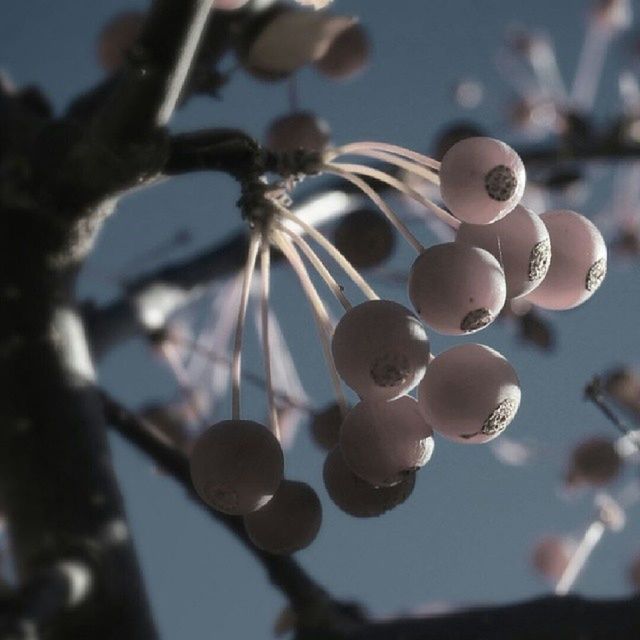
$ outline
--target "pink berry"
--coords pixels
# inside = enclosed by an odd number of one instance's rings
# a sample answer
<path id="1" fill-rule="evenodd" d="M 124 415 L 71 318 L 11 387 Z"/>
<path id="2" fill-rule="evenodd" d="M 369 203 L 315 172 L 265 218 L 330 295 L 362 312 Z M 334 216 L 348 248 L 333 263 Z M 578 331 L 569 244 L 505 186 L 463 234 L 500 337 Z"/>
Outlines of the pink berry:
<path id="1" fill-rule="evenodd" d="M 141 33 L 145 17 L 144 13 L 137 11 L 125 11 L 114 16 L 103 28 L 98 39 L 97 54 L 100 65 L 104 70 L 110 73 L 117 71 L 124 65 L 127 53 L 135 43 Z"/>
<path id="2" fill-rule="evenodd" d="M 467 343 L 453 347 L 439 354 L 430 364 L 418 390 L 418 399 L 427 421 L 437 433 L 457 442 L 479 444 L 492 440 L 505 430 L 515 416 L 520 403 L 521 395 L 517 374 L 507 360 L 495 350 L 480 344 Z"/>
<path id="3" fill-rule="evenodd" d="M 425 323 L 440 333 L 455 335 L 470 333 L 480 330 L 495 320 L 504 305 L 506 297 L 506 284 L 503 270 L 497 260 L 488 251 L 462 243 L 453 242 L 433 246 L 422 252 L 415 261 L 410 272 L 408 284 L 409 297 L 416 311 Z"/>
<path id="4" fill-rule="evenodd" d="M 329 144 L 331 133 L 327 122 L 310 112 L 303 111 L 289 114 L 276 119 L 270 124 L 266 133 L 266 146 L 273 151 L 280 152 L 294 151 L 300 149 L 315 151 L 322 151 Z"/>
<path id="5" fill-rule="evenodd" d="M 335 80 L 347 80 L 360 73 L 367 66 L 370 56 L 370 43 L 366 30 L 359 24 L 354 24 L 337 36 L 324 56 L 315 62 L 315 67 L 324 75 Z"/>
<path id="6" fill-rule="evenodd" d="M 589 299 L 601 284 L 606 274 L 607 262 L 607 249 L 601 234 L 592 222 L 578 213 L 567 210 L 552 210 L 539 216 L 548 229 L 551 245 L 551 262 L 546 276 L 539 286 L 526 296 L 527 300 L 543 308 L 555 310 L 566 310 L 577 306 Z"/>
<path id="7" fill-rule="evenodd" d="M 404 396 L 391 402 L 377 401 L 360 401 L 347 415 L 340 430 L 340 449 L 349 468 L 359 477 L 373 486 L 391 486 L 402 482 L 407 476 L 426 464 L 433 453 L 433 431 L 426 422 L 417 402 L 409 396 Z"/>
<path id="8" fill-rule="evenodd" d="M 339 447 L 335 447 L 327 456 L 323 469 L 323 476 L 326 489 L 332 501 L 344 512 L 355 517 L 374 517 L 380 515 L 404 502 L 412 492 L 415 484 L 416 473 L 410 473 L 400 482 L 390 487 L 374 487 L 354 474 L 346 463 Z"/>
<path id="9" fill-rule="evenodd" d="M 322 449 L 329 451 L 338 444 L 340 427 L 342 420 L 341 410 L 337 403 L 332 403 L 319 412 L 314 415 L 311 422 L 311 436 L 315 443 Z"/>
<path id="10" fill-rule="evenodd" d="M 202 500 L 215 509 L 232 515 L 244 515 L 264 506 L 272 497 L 278 488 L 282 479 L 284 462 L 282 450 L 276 438 L 264 425 L 248 420 L 225 420 L 212 426 L 202 433 L 195 442 L 190 457 L 191 476 L 195 488 Z"/>
<path id="11" fill-rule="evenodd" d="M 568 484 L 572 486 L 586 484 L 598 487 L 604 486 L 614 480 L 620 472 L 622 465 L 622 461 L 611 439 L 597 436 L 587 439 L 579 443 L 572 452 L 566 479 Z"/>
<path id="12" fill-rule="evenodd" d="M 520 200 L 524 190 L 526 178 L 524 165 L 516 152 L 510 147 L 501 141 L 486 137 L 475 137 L 462 140 L 451 147 L 443 158 L 440 171 L 441 194 L 444 201 L 456 217 L 462 221 L 474 224 L 488 224 L 501 218 L 512 210 Z"/>
<path id="13" fill-rule="evenodd" d="M 288 480 L 283 480 L 273 498 L 263 507 L 245 516 L 244 525 L 248 535 L 254 545 L 261 549 L 274 554 L 290 554 L 309 546 L 318 534 L 322 519 L 322 507 L 316 492 L 306 483 Z"/>
<path id="14" fill-rule="evenodd" d="M 456 241 L 478 247 L 490 252 L 499 262 L 504 270 L 506 283 L 506 298 L 513 298 L 529 293 L 540 283 L 547 273 L 551 256 L 551 248 L 548 231 L 539 216 L 521 205 L 517 205 L 515 209 L 499 221 L 485 225 L 461 224 L 456 237 Z"/>
<path id="15" fill-rule="evenodd" d="M 416 386 L 426 370 L 429 354 L 429 342 L 423 326 L 411 312 L 400 304 L 386 300 L 371 300 L 356 306 L 346 312 L 337 325 L 332 340 L 332 352 L 336 367 L 343 380 L 363 398 L 390 400 L 401 396 Z"/>
<path id="16" fill-rule="evenodd" d="M 363 208 L 349 213 L 341 218 L 334 231 L 334 245 L 351 263 L 355 267 L 359 269 L 377 266 L 388 259 L 391 255 L 395 247 L 395 230 L 387 218 L 374 209 Z"/>
<path id="17" fill-rule="evenodd" d="M 535 545 L 531 557 L 531 561 L 534 569 L 548 580 L 552 582 L 557 582 L 563 574 L 569 563 L 575 548 L 573 541 L 567 538 L 555 535 L 547 535 L 538 540 Z"/>

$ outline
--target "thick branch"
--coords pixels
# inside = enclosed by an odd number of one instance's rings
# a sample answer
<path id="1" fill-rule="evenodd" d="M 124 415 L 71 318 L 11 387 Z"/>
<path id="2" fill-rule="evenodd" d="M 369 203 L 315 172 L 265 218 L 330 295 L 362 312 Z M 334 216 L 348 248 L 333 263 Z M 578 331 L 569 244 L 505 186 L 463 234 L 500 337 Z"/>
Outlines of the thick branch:
<path id="1" fill-rule="evenodd" d="M 593 600 L 575 596 L 555 597 L 551 596 L 506 606 L 495 606 L 476 608 L 466 611 L 432 617 L 389 621 L 364 625 L 356 632 L 348 640 L 558 640 L 629 640 L 640 637 L 640 597 L 616 600 Z"/>

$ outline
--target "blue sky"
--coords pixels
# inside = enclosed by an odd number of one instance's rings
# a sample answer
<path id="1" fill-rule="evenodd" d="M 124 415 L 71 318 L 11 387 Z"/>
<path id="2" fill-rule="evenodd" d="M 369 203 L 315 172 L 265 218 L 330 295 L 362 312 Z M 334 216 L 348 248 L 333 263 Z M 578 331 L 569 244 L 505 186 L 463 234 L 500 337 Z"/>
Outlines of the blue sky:
<path id="1" fill-rule="evenodd" d="M 498 602 L 538 595 L 547 587 L 529 571 L 528 556 L 532 542 L 541 534 L 555 532 L 580 535 L 592 510 L 591 493 L 565 499 L 558 490 L 566 455 L 576 441 L 594 433 L 612 433 L 594 409 L 582 400 L 582 388 L 590 376 L 614 364 L 638 360 L 639 268 L 612 262 L 607 280 L 594 298 L 580 309 L 553 315 L 559 342 L 558 352 L 547 356 L 520 344 L 508 327 L 492 327 L 472 339 L 490 345 L 508 357 L 520 375 L 524 400 L 508 435 L 537 445 L 542 452 L 529 467 L 513 468 L 500 464 L 486 447 L 461 447 L 439 439 L 431 463 L 420 473 L 414 493 L 405 505 L 379 519 L 362 521 L 346 517 L 329 502 L 321 482 L 322 457 L 303 432 L 285 459 L 288 476 L 308 481 L 317 489 L 324 507 L 324 524 L 316 543 L 298 556 L 305 567 L 337 596 L 357 599 L 381 616 L 436 601 L 459 603 Z M 460 117 L 475 119 L 497 138 L 515 139 L 505 120 L 510 88 L 496 67 L 496 55 L 507 26 L 517 24 L 544 29 L 556 43 L 561 69 L 567 79 L 573 75 L 585 26 L 584 0 L 481 0 L 412 0 L 365 2 L 335 0 L 336 12 L 359 15 L 372 36 L 374 51 L 370 70 L 350 84 L 333 84 L 306 70 L 299 75 L 300 101 L 330 122 L 336 143 L 377 138 L 425 151 L 442 125 Z M 184 498 L 183 491 L 157 473 L 145 459 L 114 436 L 114 456 L 153 608 L 163 638 L 268 638 L 284 599 L 269 586 L 262 570 L 232 538 Z M 199 174 L 168 181 L 125 198 L 101 235 L 80 283 L 81 295 L 103 301 L 118 294 L 117 288 L 97 275 L 118 273 L 124 264 L 170 237 L 177 229 L 189 228 L 195 240 L 182 254 L 191 252 L 240 227 L 236 185 L 227 177 Z M 145 2 L 82 0 L 5 2 L 0 12 L 0 63 L 19 84 L 38 83 L 51 97 L 57 109 L 101 77 L 94 55 L 95 38 L 103 22 L 120 9 L 146 6 Z M 260 138 L 269 121 L 287 110 L 286 85 L 260 83 L 237 72 L 219 102 L 198 97 L 171 124 L 176 130 L 237 125 Z M 324 373 L 321 349 L 291 273 L 280 268 L 273 281 L 273 302 L 311 398 L 320 406 L 330 399 L 330 384 Z M 142 342 L 132 341 L 113 350 L 99 366 L 103 386 L 132 406 L 170 393 L 170 379 Z M 637 509 L 623 533 L 606 535 L 577 587 L 584 593 L 603 596 L 625 593 L 624 566 L 638 549 Z M 462 77 L 476 78 L 486 86 L 485 101 L 470 113 L 451 103 L 451 88 Z M 614 71 L 627 63 L 620 45 L 609 60 L 596 108 L 601 115 L 616 108 Z M 605 167 L 604 176 L 583 210 L 593 216 L 609 203 L 610 188 Z M 263 396 L 248 395 L 248 413 L 259 418 L 263 412 Z M 406 268 L 412 259 L 410 249 L 401 247 L 393 265 Z M 252 339 L 244 361 L 257 370 L 261 364 Z M 457 342 L 432 334 L 435 352 Z M 382 288 L 382 292 L 407 305 L 406 292 Z"/>

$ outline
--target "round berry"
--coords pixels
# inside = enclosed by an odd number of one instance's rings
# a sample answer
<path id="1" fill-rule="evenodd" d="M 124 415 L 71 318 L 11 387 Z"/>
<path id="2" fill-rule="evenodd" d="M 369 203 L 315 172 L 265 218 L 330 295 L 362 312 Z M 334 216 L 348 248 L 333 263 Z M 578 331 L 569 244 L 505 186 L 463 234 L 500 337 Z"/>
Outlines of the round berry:
<path id="1" fill-rule="evenodd" d="M 324 75 L 334 80 L 347 80 L 362 72 L 369 62 L 370 54 L 370 43 L 366 30 L 359 24 L 354 24 L 337 36 L 324 56 L 315 62 L 315 67 Z"/>
<path id="2" fill-rule="evenodd" d="M 578 213 L 567 210 L 552 210 L 540 216 L 549 233 L 551 248 L 551 260 L 547 274 L 539 286 L 526 296 L 529 301 L 543 308 L 555 310 L 564 310 L 573 308 L 587 301 L 599 287 L 604 279 L 607 267 L 607 249 L 602 235 L 592 222 Z"/>
<path id="3" fill-rule="evenodd" d="M 401 482 L 409 475 L 427 463 L 433 452 L 433 431 L 426 422 L 417 402 L 409 396 L 404 396 L 391 402 L 375 401 L 363 401 L 356 405 L 347 415 L 342 425 L 340 435 L 340 449 L 349 468 L 359 477 L 370 484 L 377 487 L 391 486 Z"/>
<path id="4" fill-rule="evenodd" d="M 376 517 L 392 509 L 405 501 L 412 492 L 415 485 L 416 473 L 410 473 L 400 482 L 390 487 L 375 487 L 354 474 L 346 463 L 339 447 L 336 447 L 327 455 L 323 469 L 323 478 L 329 497 L 344 512 L 355 517 Z"/>
<path id="5" fill-rule="evenodd" d="M 464 222 L 475 224 L 488 224 L 501 218 L 512 210 L 521 199 L 524 189 L 526 179 L 525 168 L 518 154 L 510 147 L 501 141 L 486 137 L 476 137 L 465 139 L 453 145 L 444 156 L 440 169 L 441 193 L 443 199 L 454 215 Z"/>
<path id="6" fill-rule="evenodd" d="M 424 328 L 416 317 L 402 305 L 388 300 L 372 300 L 358 305 L 346 312 L 337 325 L 332 340 L 332 352 L 336 367 L 343 380 L 363 398 L 389 400 L 397 398 L 416 386 L 426 370 L 429 354 L 429 342 Z"/>
<path id="7" fill-rule="evenodd" d="M 318 534 L 322 519 L 322 510 L 320 501 L 315 491 L 306 483 L 288 480 L 283 480 L 274 496 L 264 507 L 245 516 L 244 521 L 245 530 L 254 545 L 261 549 L 274 554 L 290 554 L 305 548 L 311 544 Z"/>
<path id="8" fill-rule="evenodd" d="M 198 437 L 193 446 L 190 457 L 190 467 L 193 484 L 201 499 L 213 508 L 228 514 L 241 515 L 249 513 L 265 505 L 273 496 L 282 480 L 284 463 L 283 453 L 277 439 L 264 425 L 248 420 L 225 420 L 211 426 Z"/>
<path id="9" fill-rule="evenodd" d="M 548 231 L 539 216 L 521 205 L 517 205 L 515 209 L 499 221 L 485 225 L 462 223 L 456 235 L 456 241 L 484 249 L 492 254 L 499 262 L 504 270 L 506 285 L 506 297 L 513 298 L 525 295 L 538 286 L 547 273 L 551 257 L 551 248 Z"/>
<path id="10" fill-rule="evenodd" d="M 349 213 L 341 218 L 334 231 L 334 244 L 353 266 L 359 269 L 378 266 L 389 258 L 394 250 L 396 237 L 394 229 L 390 222 L 376 210 L 364 208 Z"/>
<path id="11" fill-rule="evenodd" d="M 342 421 L 342 414 L 338 403 L 332 403 L 319 412 L 314 415 L 311 422 L 311 436 L 315 443 L 322 449 L 328 451 L 338 444 L 340 428 Z"/>
<path id="12" fill-rule="evenodd" d="M 415 261 L 410 272 L 408 284 L 409 297 L 416 311 L 425 323 L 440 333 L 452 335 L 458 335 L 478 331 L 494 321 L 504 305 L 506 297 L 506 284 L 503 270 L 495 257 L 483 249 L 462 243 L 452 242 L 433 246 L 422 252 Z"/>
<path id="13" fill-rule="evenodd" d="M 496 351 L 484 345 L 469 343 L 453 347 L 441 353 L 431 362 L 423 379 L 419 386 L 418 399 L 427 421 L 437 433 L 457 442 L 477 444 L 488 442 L 503 432 L 515 416 L 519 406 L 521 397 L 519 382 L 515 371 L 506 359 Z"/>
<path id="14" fill-rule="evenodd" d="M 266 135 L 266 146 L 274 152 L 288 152 L 300 149 L 311 151 L 321 151 L 329 144 L 331 132 L 327 122 L 310 112 L 303 111 L 286 115 L 278 118 L 269 125 Z"/>

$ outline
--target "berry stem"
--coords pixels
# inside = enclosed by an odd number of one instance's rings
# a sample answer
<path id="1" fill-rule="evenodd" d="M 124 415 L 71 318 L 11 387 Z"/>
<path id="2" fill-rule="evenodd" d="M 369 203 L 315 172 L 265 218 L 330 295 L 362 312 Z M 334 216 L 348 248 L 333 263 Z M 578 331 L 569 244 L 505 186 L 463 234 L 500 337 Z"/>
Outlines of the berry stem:
<path id="1" fill-rule="evenodd" d="M 301 228 L 327 252 L 346 273 L 367 298 L 371 300 L 377 300 L 379 297 L 347 259 L 329 240 L 315 228 L 287 209 L 274 199 L 273 203 L 281 214 L 285 218 Z M 286 227 L 290 225 L 282 224 Z"/>
<path id="2" fill-rule="evenodd" d="M 591 20 L 579 57 L 578 67 L 571 90 L 570 101 L 574 108 L 587 112 L 592 108 L 602 74 L 603 67 L 612 34 L 611 30 L 599 24 L 597 20 Z"/>
<path id="3" fill-rule="evenodd" d="M 231 366 L 231 359 L 210 349 L 201 342 L 171 333 L 165 340 L 184 346 L 200 356 L 205 358 L 211 362 L 223 364 Z M 293 398 L 284 391 L 274 388 L 274 396 L 281 402 L 293 408 L 309 413 L 314 413 L 317 409 L 298 398 Z M 260 389 L 266 390 L 267 387 L 266 380 L 261 376 L 245 369 L 242 372 L 242 379 Z"/>
<path id="4" fill-rule="evenodd" d="M 247 258 L 243 274 L 242 290 L 237 320 L 233 355 L 232 358 L 232 420 L 240 420 L 240 391 L 241 369 L 241 356 L 244 325 L 252 279 L 260 243 L 260 239 L 258 235 L 254 233 L 251 237 L 248 249 Z"/>
<path id="5" fill-rule="evenodd" d="M 263 231 L 260 247 L 261 294 L 261 319 L 262 339 L 264 366 L 267 390 L 269 414 L 269 425 L 276 438 L 280 441 L 280 432 L 277 413 L 276 409 L 271 367 L 271 357 L 269 333 L 270 332 L 269 313 L 270 275 L 270 248 L 267 236 L 268 231 Z"/>
<path id="6" fill-rule="evenodd" d="M 583 537 L 571 558 L 561 577 L 558 581 L 554 590 L 557 595 L 566 595 L 572 587 L 586 563 L 590 555 L 595 547 L 601 539 L 605 530 L 605 525 L 601 520 L 597 519 L 590 523 Z"/>
<path id="7" fill-rule="evenodd" d="M 279 229 L 292 239 L 295 244 L 299 247 L 330 289 L 346 311 L 353 307 L 344 293 L 342 288 L 328 270 L 319 257 L 306 241 L 302 237 L 291 230 L 281 225 L 278 225 Z"/>
<path id="8" fill-rule="evenodd" d="M 392 144 L 372 141 L 365 141 L 348 144 L 333 149 L 332 155 L 328 160 L 332 159 L 340 155 L 355 153 L 362 151 L 367 152 L 374 150 L 384 151 L 406 158 L 410 159 L 418 163 L 436 170 L 440 170 L 440 162 L 423 154 Z"/>
<path id="9" fill-rule="evenodd" d="M 333 385 L 337 403 L 343 416 L 348 412 L 348 404 L 341 385 L 340 378 L 333 359 L 330 342 L 332 331 L 331 323 L 325 307 L 311 280 L 302 260 L 290 240 L 278 231 L 274 231 L 273 238 L 276 243 L 294 270 L 309 302 L 318 328 L 325 358 Z"/>
<path id="10" fill-rule="evenodd" d="M 343 155 L 361 155 L 365 157 L 384 161 L 397 167 L 401 168 L 430 182 L 436 185 L 440 184 L 439 174 L 432 169 L 421 164 L 414 162 L 405 160 L 393 154 L 383 151 L 371 150 L 350 154 Z M 328 162 L 333 162 L 337 157 L 332 153 Z"/>
<path id="11" fill-rule="evenodd" d="M 418 254 L 422 253 L 425 249 L 421 242 L 417 239 L 400 218 L 372 188 L 362 179 L 336 165 L 326 164 L 324 170 L 328 173 L 340 176 L 355 185 L 377 205 L 408 243 L 415 249 Z M 347 166 L 359 166 L 357 165 L 344 165 Z"/>
<path id="12" fill-rule="evenodd" d="M 452 215 L 421 194 L 393 176 L 372 167 L 366 165 L 342 163 L 327 163 L 326 168 L 329 170 L 337 169 L 355 174 L 370 176 L 383 182 L 407 195 L 416 201 L 432 211 L 444 222 L 453 229 L 458 229 L 461 222 Z"/>

